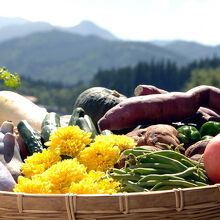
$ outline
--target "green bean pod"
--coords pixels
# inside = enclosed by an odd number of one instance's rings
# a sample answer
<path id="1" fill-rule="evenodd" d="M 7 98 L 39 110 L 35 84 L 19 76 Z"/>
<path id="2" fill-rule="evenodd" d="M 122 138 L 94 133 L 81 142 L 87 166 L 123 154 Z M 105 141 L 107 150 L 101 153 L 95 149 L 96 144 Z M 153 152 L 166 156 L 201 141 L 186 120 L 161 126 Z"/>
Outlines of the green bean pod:
<path id="1" fill-rule="evenodd" d="M 174 188 L 176 188 L 175 186 L 180 186 L 184 188 L 189 187 L 198 187 L 198 185 L 194 183 L 188 182 L 190 181 L 182 180 L 175 180 L 171 179 L 173 180 L 164 180 L 156 184 L 151 190 L 152 191 L 156 190 L 159 187 L 163 185 L 167 186 L 170 185 L 174 186 Z"/>
<path id="2" fill-rule="evenodd" d="M 167 156 L 158 155 L 153 153 L 149 154 L 148 155 L 148 156 L 154 158 L 156 162 L 161 163 L 169 164 L 176 168 L 177 170 L 182 171 L 188 168 L 186 167 L 188 166 L 186 166 L 179 161 L 175 159 L 167 157 Z"/>
<path id="3" fill-rule="evenodd" d="M 121 180 L 128 180 L 139 181 L 143 176 L 136 174 L 129 174 L 131 173 L 123 174 L 117 174 L 111 173 L 108 175 L 114 179 Z"/>
<path id="4" fill-rule="evenodd" d="M 172 173 L 172 171 L 163 169 L 160 169 L 156 168 L 158 169 L 152 168 L 145 168 L 137 167 L 139 168 L 130 169 L 130 172 L 137 173 L 142 175 L 155 174 L 168 174 Z"/>
<path id="5" fill-rule="evenodd" d="M 160 175 L 158 174 L 150 174 L 148 175 L 147 175 L 141 178 L 138 182 L 145 182 L 151 180 L 157 180 L 159 181 L 173 179 L 177 180 L 181 180 L 184 178 L 173 175 L 165 174 Z"/>
<path id="6" fill-rule="evenodd" d="M 137 165 L 133 165 L 129 167 L 130 169 L 141 168 L 150 168 L 161 169 L 168 170 L 173 173 L 178 171 L 180 169 L 177 169 L 173 166 L 169 164 L 160 163 L 156 163 L 157 162 L 153 163 L 142 163 Z"/>
<path id="7" fill-rule="evenodd" d="M 127 180 L 123 180 L 123 184 L 124 184 L 129 188 L 133 190 L 135 192 L 148 192 L 148 190 L 147 189 L 140 186 L 135 183 L 134 183 L 131 181 Z"/>

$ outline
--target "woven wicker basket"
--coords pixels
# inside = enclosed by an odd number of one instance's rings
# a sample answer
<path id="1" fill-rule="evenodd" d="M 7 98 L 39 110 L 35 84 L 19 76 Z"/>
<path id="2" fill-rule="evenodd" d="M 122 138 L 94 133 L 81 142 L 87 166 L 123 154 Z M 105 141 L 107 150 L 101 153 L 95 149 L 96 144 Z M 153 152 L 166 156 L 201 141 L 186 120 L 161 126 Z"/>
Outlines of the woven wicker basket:
<path id="1" fill-rule="evenodd" d="M 69 220 L 78 219 L 135 219 L 159 220 L 172 219 L 178 220 L 181 219 L 197 220 L 220 219 L 220 185 L 210 185 L 212 186 L 162 191 L 147 193 L 128 193 L 109 195 L 104 194 L 100 195 L 77 195 L 73 194 L 57 195 L 48 195 L 24 194 L 8 192 L 0 192 L 0 218 L 5 220 L 10 219 L 22 220 L 25 219 L 57 219 L 61 220 L 65 219 Z"/>

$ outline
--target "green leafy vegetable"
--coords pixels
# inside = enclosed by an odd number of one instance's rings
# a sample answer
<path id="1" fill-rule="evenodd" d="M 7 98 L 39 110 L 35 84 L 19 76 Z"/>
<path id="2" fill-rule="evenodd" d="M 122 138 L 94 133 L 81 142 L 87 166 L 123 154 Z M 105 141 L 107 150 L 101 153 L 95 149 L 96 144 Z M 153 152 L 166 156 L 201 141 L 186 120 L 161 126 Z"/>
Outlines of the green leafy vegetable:
<path id="1" fill-rule="evenodd" d="M 12 74 L 9 72 L 8 71 L 6 68 L 7 67 L 2 67 L 4 68 L 0 68 L 0 80 L 4 80 L 5 86 L 14 88 L 15 89 L 20 85 L 20 81 L 19 77 L 17 73 Z"/>

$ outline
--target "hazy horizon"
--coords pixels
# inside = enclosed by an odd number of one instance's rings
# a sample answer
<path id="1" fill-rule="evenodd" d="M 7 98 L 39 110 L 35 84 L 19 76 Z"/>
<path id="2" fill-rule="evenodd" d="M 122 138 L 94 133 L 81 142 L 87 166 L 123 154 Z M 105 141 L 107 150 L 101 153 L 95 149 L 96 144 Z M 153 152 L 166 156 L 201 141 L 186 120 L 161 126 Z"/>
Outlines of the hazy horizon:
<path id="1" fill-rule="evenodd" d="M 26 19 L 32 21 L 43 21 L 53 25 L 69 27 L 77 25 L 84 20 L 88 20 L 109 31 L 118 38 L 125 40 L 145 41 L 158 40 L 181 40 L 197 42 L 206 45 L 216 45 L 220 44 L 220 33 L 218 30 L 218 22 L 220 18 L 218 11 L 220 7 L 220 1 L 214 0 L 135 0 L 113 0 L 109 1 L 105 0 L 96 0 L 92 1 L 86 0 L 77 1 L 71 0 L 65 0 L 61 1 L 55 0 L 49 0 L 45 1 L 41 0 L 18 0 L 9 0 L 5 1 L 1 1 L 0 5 L 2 9 L 0 17 L 17 17 Z"/>

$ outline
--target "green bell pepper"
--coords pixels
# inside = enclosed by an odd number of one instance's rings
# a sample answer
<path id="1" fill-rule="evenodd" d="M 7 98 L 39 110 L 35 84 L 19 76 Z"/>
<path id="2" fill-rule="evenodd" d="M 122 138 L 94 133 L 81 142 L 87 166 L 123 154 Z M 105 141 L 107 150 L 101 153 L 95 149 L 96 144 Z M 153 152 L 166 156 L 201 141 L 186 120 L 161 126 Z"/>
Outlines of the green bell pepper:
<path id="1" fill-rule="evenodd" d="M 210 121 L 209 121 L 205 123 L 201 126 L 200 131 L 201 137 L 206 136 L 204 135 L 215 136 L 220 133 L 220 122 Z"/>
<path id="2" fill-rule="evenodd" d="M 184 143 L 185 147 L 190 146 L 190 145 L 195 143 L 201 139 L 201 137 L 200 133 L 196 128 L 192 126 L 184 125 L 177 129 L 178 133 L 178 135 L 177 136 L 180 141 L 180 142 Z"/>
<path id="3" fill-rule="evenodd" d="M 203 136 L 202 135 L 201 140 L 209 140 L 213 138 L 213 136 L 207 135 Z"/>

